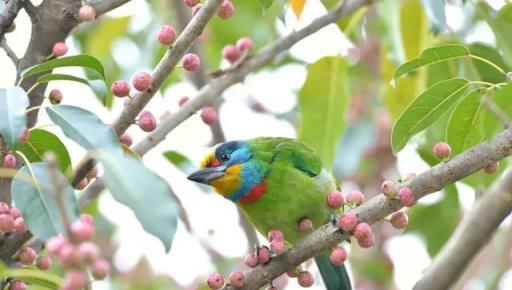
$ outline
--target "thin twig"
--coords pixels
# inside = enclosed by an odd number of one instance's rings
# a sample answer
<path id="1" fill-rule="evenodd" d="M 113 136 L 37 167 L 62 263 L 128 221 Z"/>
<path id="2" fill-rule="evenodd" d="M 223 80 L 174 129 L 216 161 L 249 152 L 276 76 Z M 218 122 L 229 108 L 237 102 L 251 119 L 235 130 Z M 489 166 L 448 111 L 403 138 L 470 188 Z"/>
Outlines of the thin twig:
<path id="1" fill-rule="evenodd" d="M 486 108 L 487 109 L 496 116 L 505 127 L 506 128 L 510 127 L 512 125 L 512 121 L 508 115 L 499 107 L 486 95 L 484 95 L 483 100 L 483 104 Z"/>
<path id="2" fill-rule="evenodd" d="M 5 38 L 0 41 L 0 47 L 2 47 L 8 56 L 14 64 L 15 66 L 18 63 L 19 59 L 15 53 L 8 45 L 5 39 Z"/>
<path id="3" fill-rule="evenodd" d="M 38 9 L 36 8 L 30 0 L 26 0 L 22 3 L 24 9 L 32 21 L 38 21 L 39 17 Z"/>
<path id="4" fill-rule="evenodd" d="M 414 290 L 450 289 L 450 286 L 454 284 L 473 258 L 478 254 L 480 249 L 489 241 L 491 236 L 501 223 L 509 214 L 512 209 L 512 170 L 509 170 L 502 179 L 497 182 L 491 189 L 476 202 L 457 228 L 455 232 L 414 287 Z"/>
<path id="5" fill-rule="evenodd" d="M 53 187 L 53 196 L 56 203 L 63 222 L 62 226 L 68 240 L 72 240 L 72 236 L 70 228 L 71 223 L 71 219 L 68 211 L 65 204 L 64 199 L 64 194 L 63 181 L 58 174 L 58 171 L 56 163 L 55 156 L 51 156 L 50 158 L 47 158 L 48 168 L 50 174 L 51 180 Z"/>

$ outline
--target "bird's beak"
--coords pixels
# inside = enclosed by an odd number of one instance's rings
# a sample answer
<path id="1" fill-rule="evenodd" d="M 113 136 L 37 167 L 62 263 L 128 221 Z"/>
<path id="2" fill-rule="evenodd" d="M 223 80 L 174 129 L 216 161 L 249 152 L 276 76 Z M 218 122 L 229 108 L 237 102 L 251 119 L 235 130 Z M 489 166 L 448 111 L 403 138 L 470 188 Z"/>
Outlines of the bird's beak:
<path id="1" fill-rule="evenodd" d="M 227 174 L 223 171 L 227 168 L 224 166 L 219 166 L 215 167 L 210 167 L 198 170 L 194 172 L 187 177 L 188 179 L 199 183 L 208 184 L 213 180 L 221 177 L 226 175 Z"/>

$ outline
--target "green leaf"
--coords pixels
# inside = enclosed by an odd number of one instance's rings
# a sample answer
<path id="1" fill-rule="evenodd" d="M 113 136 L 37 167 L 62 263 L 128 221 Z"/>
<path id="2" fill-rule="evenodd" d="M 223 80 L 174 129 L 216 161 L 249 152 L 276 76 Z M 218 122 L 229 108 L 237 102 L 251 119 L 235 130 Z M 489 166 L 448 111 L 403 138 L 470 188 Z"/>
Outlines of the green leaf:
<path id="1" fill-rule="evenodd" d="M 466 89 L 469 85 L 469 81 L 457 78 L 439 82 L 425 91 L 412 102 L 405 110 L 395 123 L 392 133 L 392 148 L 395 153 L 401 150 L 412 136 L 428 127 L 437 120 L 465 93 Z"/>
<path id="2" fill-rule="evenodd" d="M 455 44 L 449 44 L 443 46 L 426 49 L 419 58 L 413 60 L 403 64 L 395 71 L 394 78 L 395 80 L 406 74 L 423 66 L 431 64 L 458 58 L 470 56 L 469 50 L 465 47 L 461 45 Z"/>
<path id="3" fill-rule="evenodd" d="M 444 30 L 447 25 L 446 21 L 445 8 L 445 4 L 444 0 L 421 0 L 427 15 L 431 23 L 432 31 L 436 34 Z"/>
<path id="4" fill-rule="evenodd" d="M 187 170 L 194 167 L 192 163 L 187 157 L 176 151 L 167 151 L 163 153 L 164 157 L 171 163 L 179 168 L 183 170 Z"/>
<path id="5" fill-rule="evenodd" d="M 178 208 L 174 199 L 170 188 L 164 180 L 154 173 L 149 170 L 139 161 L 131 157 L 120 155 L 114 155 L 103 153 L 97 158 L 103 164 L 105 182 L 114 199 L 132 209 L 135 215 L 140 222 L 145 231 L 159 238 L 167 251 L 170 249 L 174 235 L 176 231 L 178 215 Z"/>
<path id="6" fill-rule="evenodd" d="M 47 71 L 57 68 L 64 67 L 76 66 L 90 69 L 94 71 L 98 77 L 98 78 L 105 79 L 104 69 L 100 61 L 93 57 L 89 55 L 77 55 L 73 56 L 62 57 L 47 61 L 43 63 L 28 68 L 21 73 L 21 78 L 26 78 L 33 75 Z"/>
<path id="7" fill-rule="evenodd" d="M 25 91 L 20 87 L 13 87 L 11 88 L 0 88 L 0 134 L 8 146 L 13 146 L 18 143 L 26 126 L 26 116 L 25 111 L 29 104 L 29 100 Z"/>
<path id="8" fill-rule="evenodd" d="M 265 12 L 271 5 L 272 5 L 273 1 L 274 0 L 258 0 L 259 3 Z"/>
<path id="9" fill-rule="evenodd" d="M 59 165 L 59 169 L 64 172 L 71 167 L 71 162 L 69 154 L 65 146 L 56 135 L 47 131 L 40 129 L 31 129 L 28 140 L 25 143 L 17 145 L 14 150 L 22 152 L 30 162 L 39 162 L 43 161 L 44 153 L 49 151 L 54 153 L 57 159 Z"/>
<path id="10" fill-rule="evenodd" d="M 380 1 L 376 4 L 378 8 L 377 10 L 379 14 L 379 28 L 382 29 L 383 35 L 383 39 L 385 44 L 388 49 L 390 57 L 393 63 L 397 64 L 402 62 L 406 60 L 405 52 L 403 44 L 401 31 L 400 28 L 400 10 L 399 12 L 400 5 L 397 1 L 391 0 L 384 0 Z"/>
<path id="11" fill-rule="evenodd" d="M 481 0 L 478 4 L 479 11 L 480 10 L 492 31 L 493 31 L 496 38 L 496 43 L 498 47 L 502 52 L 505 62 L 510 66 L 512 66 L 512 38 L 509 36 L 512 32 L 512 4 L 505 5 L 497 12 L 488 4 L 482 1 Z"/>
<path id="12" fill-rule="evenodd" d="M 482 129 L 480 125 L 480 113 L 482 106 L 480 91 L 472 91 L 461 99 L 459 103 L 457 104 L 450 117 L 446 131 L 446 140 L 450 145 L 452 149 L 452 154 L 455 155 L 460 153 L 480 142 L 483 137 Z"/>
<path id="13" fill-rule="evenodd" d="M 433 204 L 427 205 L 418 204 L 409 210 L 409 223 L 406 232 L 418 233 L 425 238 L 428 253 L 433 257 L 436 255 L 449 238 L 455 229 L 459 221 L 460 215 L 460 208 L 458 198 L 458 193 L 456 188 L 453 184 L 448 186 L 443 190 L 444 194 L 443 199 Z M 432 223 L 433 220 L 441 221 L 443 222 Z"/>
<path id="14" fill-rule="evenodd" d="M 36 285 L 41 286 L 45 289 L 53 289 L 57 290 L 62 282 L 62 278 L 51 272 L 47 271 L 42 271 L 37 269 L 29 268 L 17 268 L 15 269 L 8 269 L 3 273 L 4 277 L 9 277 L 29 283 L 32 286 Z"/>
<path id="15" fill-rule="evenodd" d="M 471 60 L 469 70 L 473 69 L 476 70 L 474 77 L 487 82 L 495 83 L 506 82 L 506 76 L 504 75 L 495 68 L 484 62 L 476 60 Z M 477 56 L 488 60 L 502 68 L 508 71 L 508 68 L 503 59 L 500 53 L 494 47 L 481 43 L 474 43 L 469 46 L 470 53 Z"/>
<path id="16" fill-rule="evenodd" d="M 72 81 L 81 83 L 89 86 L 99 95 L 103 96 L 107 94 L 107 89 L 104 80 L 87 80 L 82 78 L 64 74 L 47 74 L 38 78 L 37 81 L 39 83 L 44 83 L 52 81 Z"/>
<path id="17" fill-rule="evenodd" d="M 60 127 L 66 136 L 80 145 L 87 150 L 95 150 L 100 149 L 121 155 L 122 151 L 118 138 L 114 130 L 109 125 L 105 124 L 94 114 L 86 110 L 77 107 L 66 105 L 55 106 L 47 107 L 46 110 L 51 120 Z"/>
<path id="18" fill-rule="evenodd" d="M 43 162 L 36 162 L 23 166 L 16 175 L 11 186 L 11 190 L 16 207 L 20 210 L 31 233 L 38 238 L 44 240 L 63 232 L 63 223 L 59 209 L 55 200 L 56 189 L 61 188 L 63 197 L 68 213 L 72 220 L 78 219 L 79 215 L 78 203 L 75 197 L 74 190 L 60 171 L 54 171 L 55 178 L 49 170 L 48 164 Z M 34 182 L 28 182 L 17 176 L 31 176 Z M 59 184 L 55 184 L 55 179 Z"/>
<path id="19" fill-rule="evenodd" d="M 331 169 L 333 164 L 336 150 L 336 144 L 341 137 L 345 126 L 345 114 L 347 110 L 348 101 L 347 84 L 347 65 L 345 59 L 340 57 L 324 57 L 309 67 L 307 77 L 305 82 L 299 93 L 299 104 L 302 115 L 302 119 L 299 132 L 299 138 L 313 147 L 318 153 L 325 167 Z"/>

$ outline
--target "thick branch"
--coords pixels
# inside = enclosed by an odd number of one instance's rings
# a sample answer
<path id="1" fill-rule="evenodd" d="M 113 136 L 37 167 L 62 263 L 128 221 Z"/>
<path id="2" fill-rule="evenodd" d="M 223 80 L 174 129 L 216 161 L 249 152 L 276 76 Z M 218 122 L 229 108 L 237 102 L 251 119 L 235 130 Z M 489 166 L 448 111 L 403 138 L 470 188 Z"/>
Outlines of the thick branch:
<path id="1" fill-rule="evenodd" d="M 123 5 L 132 0 L 100 0 L 93 2 L 89 3 L 90 5 L 94 7 L 96 11 L 96 15 L 100 15 L 108 12 L 118 7 Z"/>
<path id="2" fill-rule="evenodd" d="M 490 189 L 488 193 L 481 197 L 474 205 L 462 221 L 455 232 L 436 257 L 423 276 L 416 284 L 413 289 L 420 290 L 449 289 L 457 280 L 464 271 L 473 258 L 477 255 L 480 250 L 490 239 L 493 233 L 504 219 L 509 215 L 512 208 L 512 170 L 509 170 L 505 176 Z"/>

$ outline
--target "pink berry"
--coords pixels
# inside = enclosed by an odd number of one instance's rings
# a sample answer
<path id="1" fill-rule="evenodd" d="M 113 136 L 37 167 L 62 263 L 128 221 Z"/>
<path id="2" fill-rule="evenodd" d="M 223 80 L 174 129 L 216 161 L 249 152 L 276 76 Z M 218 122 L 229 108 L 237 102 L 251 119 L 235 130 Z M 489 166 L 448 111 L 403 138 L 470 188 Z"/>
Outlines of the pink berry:
<path id="1" fill-rule="evenodd" d="M 176 36 L 176 31 L 172 26 L 166 25 L 159 30 L 157 37 L 160 44 L 168 46 L 175 42 Z"/>
<path id="2" fill-rule="evenodd" d="M 382 183 L 381 188 L 381 189 L 383 193 L 386 197 L 394 197 L 396 194 L 397 190 L 396 185 L 393 181 L 389 180 L 386 180 Z"/>
<path id="3" fill-rule="evenodd" d="M 199 3 L 199 0 L 183 0 L 184 4 L 190 7 L 193 7 Z"/>
<path id="4" fill-rule="evenodd" d="M 111 90 L 112 94 L 117 97 L 124 97 L 129 96 L 129 95 L 131 88 L 131 87 L 128 81 L 122 80 L 118 80 L 113 83 L 112 82 Z"/>
<path id="5" fill-rule="evenodd" d="M 336 247 L 331 251 L 330 258 L 331 263 L 335 265 L 339 265 L 343 264 L 346 260 L 348 255 L 346 250 L 342 247 Z"/>
<path id="6" fill-rule="evenodd" d="M 434 145 L 433 150 L 434 156 L 439 159 L 445 159 L 450 157 L 451 155 L 451 148 L 449 144 L 445 142 L 439 142 Z"/>
<path id="7" fill-rule="evenodd" d="M 207 284 L 210 289 L 219 289 L 224 286 L 224 279 L 221 274 L 217 273 L 214 273 L 210 274 L 207 280 Z"/>
<path id="8" fill-rule="evenodd" d="M 299 231 L 303 232 L 307 232 L 311 230 L 313 227 L 313 225 L 311 219 L 307 218 L 302 218 L 298 223 L 298 227 Z"/>
<path id="9" fill-rule="evenodd" d="M 56 236 L 51 238 L 46 242 L 46 247 L 48 251 L 50 254 L 55 256 L 59 255 L 61 250 L 62 250 L 63 246 L 67 244 L 67 240 L 64 237 L 60 236 Z"/>
<path id="10" fill-rule="evenodd" d="M 357 191 L 352 191 L 347 194 L 346 201 L 348 203 L 357 206 L 361 205 L 365 200 L 365 196 L 361 192 Z"/>
<path id="11" fill-rule="evenodd" d="M 47 270 L 51 267 L 52 263 L 51 259 L 47 256 L 39 256 L 38 258 L 37 256 L 36 264 L 37 268 L 41 270 Z"/>
<path id="12" fill-rule="evenodd" d="M 89 183 L 89 181 L 86 177 L 84 178 L 76 185 L 76 189 L 81 190 L 83 190 Z"/>
<path id="13" fill-rule="evenodd" d="M 56 43 L 55 43 L 52 49 L 52 52 L 53 56 L 58 57 L 63 56 L 68 52 L 68 48 L 66 44 L 63 42 L 58 42 Z"/>
<path id="14" fill-rule="evenodd" d="M 217 121 L 217 113 L 213 107 L 207 106 L 201 110 L 201 118 L 205 124 L 210 125 L 210 126 L 216 123 Z"/>
<path id="15" fill-rule="evenodd" d="M 79 290 L 84 288 L 86 286 L 87 280 L 86 274 L 82 271 L 78 270 L 72 270 L 68 272 L 67 272 L 66 276 L 63 282 L 62 283 L 61 289 Z"/>
<path id="16" fill-rule="evenodd" d="M 259 264 L 257 256 L 253 253 L 249 253 L 251 254 L 246 255 L 244 259 L 244 262 L 248 267 L 253 268 L 257 266 Z"/>
<path id="17" fill-rule="evenodd" d="M 26 290 L 27 288 L 27 284 L 21 281 L 17 280 L 18 281 L 14 281 L 10 282 L 10 285 L 9 290 Z"/>
<path id="18" fill-rule="evenodd" d="M 416 202 L 415 202 L 412 190 L 408 187 L 403 187 L 399 189 L 398 195 L 399 199 L 402 205 L 409 207 L 413 206 Z"/>
<path id="19" fill-rule="evenodd" d="M 189 53 L 185 55 L 182 60 L 182 65 L 185 70 L 190 71 L 194 71 L 199 68 L 200 64 L 200 60 L 198 56 L 196 54 L 192 53 Z"/>
<path id="20" fill-rule="evenodd" d="M 28 231 L 26 224 L 24 223 L 24 219 L 21 217 L 19 217 L 14 220 L 13 228 L 14 232 L 20 233 L 24 233 Z"/>
<path id="21" fill-rule="evenodd" d="M 357 239 L 357 241 L 358 245 L 362 248 L 368 248 L 374 245 L 375 243 L 375 237 L 373 233 L 371 231 L 370 234 L 360 239 Z"/>
<path id="22" fill-rule="evenodd" d="M 230 284 L 234 286 L 235 287 L 242 287 L 245 283 L 245 276 L 242 272 L 236 271 L 234 272 L 232 272 L 229 277 Z"/>
<path id="23" fill-rule="evenodd" d="M 16 168 L 16 159 L 14 155 L 10 153 L 6 153 L 8 154 L 5 154 L 3 163 L 3 167 L 7 168 L 11 168 L 12 169 Z"/>
<path id="24" fill-rule="evenodd" d="M 103 259 L 99 259 L 94 262 L 91 266 L 91 273 L 94 279 L 98 280 L 102 280 L 109 274 L 110 270 L 110 263 L 107 261 Z"/>
<path id="25" fill-rule="evenodd" d="M 406 227 L 408 223 L 408 216 L 406 212 L 400 211 L 398 211 L 392 214 L 390 222 L 391 222 L 392 226 L 398 229 L 402 229 Z"/>
<path id="26" fill-rule="evenodd" d="M 372 234 L 372 231 L 370 225 L 367 223 L 359 223 L 354 229 L 354 236 L 359 240 L 364 238 Z"/>
<path id="27" fill-rule="evenodd" d="M 217 15 L 220 16 L 218 17 L 225 20 L 230 18 L 234 13 L 234 7 L 231 1 L 229 0 L 224 0 L 219 7 L 217 11 Z"/>
<path id="28" fill-rule="evenodd" d="M 85 22 L 86 21 L 90 21 L 94 20 L 96 16 L 96 12 L 95 8 L 89 5 L 84 5 L 79 9 L 78 14 L 78 20 Z"/>
<path id="29" fill-rule="evenodd" d="M 63 94 L 60 90 L 56 89 L 54 89 L 50 91 L 49 96 L 49 100 L 51 104 L 56 105 L 61 103 L 63 98 Z"/>
<path id="30" fill-rule="evenodd" d="M 150 74 L 146 72 L 139 72 L 133 77 L 132 82 L 133 87 L 139 91 L 145 91 L 151 88 L 152 84 L 152 78 Z"/>
<path id="31" fill-rule="evenodd" d="M 25 247 L 20 250 L 19 256 L 18 258 L 21 263 L 25 265 L 32 265 L 35 261 L 37 257 L 37 254 L 35 250 L 29 247 Z"/>
<path id="32" fill-rule="evenodd" d="M 257 257 L 259 264 L 264 264 L 268 263 L 271 259 L 271 252 L 269 248 L 265 246 L 261 246 L 263 247 L 258 247 L 256 257 L 257 255 Z"/>
<path id="33" fill-rule="evenodd" d="M 285 243 L 283 240 L 274 240 L 270 242 L 270 248 L 273 253 L 278 254 L 279 254 L 285 251 L 286 250 Z"/>
<path id="34" fill-rule="evenodd" d="M 91 242 L 85 242 L 81 244 L 80 244 L 78 248 L 78 250 L 80 257 L 81 261 L 86 262 L 84 263 L 90 264 L 97 260 L 99 256 L 99 249 L 97 245 Z"/>
<path id="35" fill-rule="evenodd" d="M 202 7 L 202 5 L 203 4 L 199 3 L 193 7 L 192 10 L 192 16 L 195 16 L 199 11 Z"/>
<path id="36" fill-rule="evenodd" d="M 247 37 L 243 37 L 245 38 L 241 38 L 236 42 L 236 46 L 240 51 L 251 50 L 253 46 L 253 40 Z"/>
<path id="37" fill-rule="evenodd" d="M 120 142 L 127 147 L 129 147 L 133 144 L 133 140 L 131 136 L 127 133 L 123 133 L 120 137 Z"/>
<path id="38" fill-rule="evenodd" d="M 240 57 L 241 53 L 241 51 L 234 45 L 229 44 L 229 45 L 224 46 L 222 53 L 223 57 L 231 63 L 233 63 Z"/>
<path id="39" fill-rule="evenodd" d="M 17 218 L 21 217 L 21 213 L 17 208 L 13 207 L 9 209 L 9 213 L 12 217 L 16 219 Z"/>
<path id="40" fill-rule="evenodd" d="M 90 240 L 93 236 L 95 231 L 94 226 L 94 225 L 79 220 L 72 223 L 70 229 L 73 241 L 82 242 Z"/>
<path id="41" fill-rule="evenodd" d="M 339 227 L 344 231 L 351 231 L 357 226 L 358 222 L 358 217 L 355 213 L 349 212 L 340 216 L 338 223 Z"/>
<path id="42" fill-rule="evenodd" d="M 146 132 L 150 132 L 154 130 L 155 129 L 157 124 L 155 116 L 149 111 L 144 111 L 140 113 L 138 125 L 141 129 Z"/>
<path id="43" fill-rule="evenodd" d="M 0 214 L 0 232 L 10 233 L 11 232 L 14 230 L 14 225 L 15 219 L 9 214 Z"/>
<path id="44" fill-rule="evenodd" d="M 298 276 L 297 279 L 298 284 L 302 287 L 309 287 L 313 285 L 314 281 L 314 277 L 310 272 L 306 271 L 301 271 Z"/>
<path id="45" fill-rule="evenodd" d="M 498 168 L 498 163 L 494 163 L 484 168 L 483 169 L 484 173 L 490 175 L 496 172 Z"/>
<path id="46" fill-rule="evenodd" d="M 10 209 L 9 205 L 3 202 L 0 202 L 0 214 L 10 214 Z"/>
<path id="47" fill-rule="evenodd" d="M 78 265 L 79 265 L 80 261 L 80 257 L 78 249 L 76 245 L 69 243 L 67 243 L 63 245 L 58 254 L 58 259 L 62 267 L 66 269 L 69 269 Z"/>
<path id="48" fill-rule="evenodd" d="M 284 235 L 282 231 L 278 229 L 272 229 L 268 234 L 268 241 L 270 241 L 270 242 L 274 240 L 283 241 L 284 239 Z"/>
<path id="49" fill-rule="evenodd" d="M 335 190 L 327 193 L 327 204 L 330 208 L 334 209 L 338 209 L 344 205 L 344 198 L 341 192 Z"/>
<path id="50" fill-rule="evenodd" d="M 188 96 L 185 96 L 181 97 L 178 103 L 180 107 L 182 106 L 189 101 L 189 97 Z"/>
<path id="51" fill-rule="evenodd" d="M 26 143 L 29 138 L 30 132 L 28 128 L 25 128 L 20 138 L 20 143 L 22 144 Z"/>
<path id="52" fill-rule="evenodd" d="M 93 225 L 94 223 L 94 217 L 92 215 L 88 214 L 82 214 L 79 219 L 80 221 Z"/>

